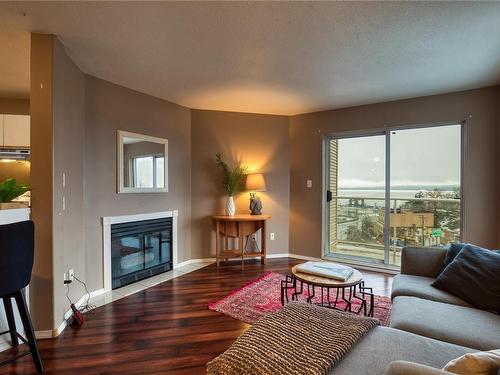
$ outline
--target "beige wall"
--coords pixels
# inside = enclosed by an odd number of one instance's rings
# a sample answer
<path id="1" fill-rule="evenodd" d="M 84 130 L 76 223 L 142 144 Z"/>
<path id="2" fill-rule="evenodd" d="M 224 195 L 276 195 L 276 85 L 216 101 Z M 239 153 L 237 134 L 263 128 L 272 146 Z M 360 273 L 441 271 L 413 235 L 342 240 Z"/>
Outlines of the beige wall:
<path id="1" fill-rule="evenodd" d="M 465 224 L 463 239 L 480 245 L 494 247 L 498 246 L 497 223 L 498 191 L 496 182 L 498 174 L 497 129 L 495 122 L 495 109 L 498 102 L 495 88 L 482 89 L 350 108 L 293 116 L 290 121 L 290 252 L 316 257 L 321 257 L 322 203 L 322 140 L 326 134 L 334 132 L 374 129 L 382 129 L 386 126 L 466 121 L 465 130 L 466 144 L 463 177 Z M 313 179 L 313 188 L 306 189 L 306 179 Z"/>
<path id="2" fill-rule="evenodd" d="M 1 98 L 0 96 L 0 114 L 4 114 L 30 115 L 30 103 L 29 99 L 21 99 Z"/>
<path id="3" fill-rule="evenodd" d="M 214 256 L 215 242 L 212 223 L 210 216 L 217 213 L 224 213 L 225 197 L 222 189 L 220 172 L 215 163 L 215 154 L 220 151 L 227 161 L 241 160 L 247 163 L 250 171 L 264 173 L 268 191 L 260 193 L 263 205 L 263 213 L 272 215 L 267 233 L 274 232 L 276 240 L 268 242 L 268 253 L 288 252 L 289 167 L 288 126 L 288 117 L 278 116 L 199 110 L 192 110 L 192 118 L 191 144 L 192 150 L 192 168 L 191 172 L 192 184 L 191 202 L 192 206 L 192 258 L 206 258 Z M 236 200 L 237 213 L 249 213 L 249 193 L 240 193 Z"/>
<path id="4" fill-rule="evenodd" d="M 63 274 L 73 268 L 76 276 L 81 279 L 85 279 L 84 224 L 84 163 L 85 141 L 85 76 L 66 54 L 63 46 L 56 37 L 54 43 L 53 120 L 53 138 L 54 142 L 53 163 L 53 239 L 54 317 L 54 327 L 59 326 L 63 320 L 64 314 L 70 307 L 65 295 L 67 286 L 63 284 Z M 75 282 L 70 285 L 70 297 L 74 303 L 85 294 L 84 288 Z M 63 172 L 65 176 L 65 186 L 63 186 Z M 66 201 L 63 209 L 63 196 Z"/>
<path id="5" fill-rule="evenodd" d="M 103 287 L 102 273 L 102 234 L 101 217 L 161 211 L 179 209 L 178 226 L 178 261 L 182 262 L 191 258 L 190 243 L 191 206 L 190 187 L 191 152 L 191 114 L 189 109 L 95 78 L 86 76 L 86 164 L 85 169 L 86 209 L 85 234 L 87 279 L 91 290 L 96 290 Z M 116 139 L 117 129 L 169 139 L 169 189 L 169 193 L 129 194 L 117 194 L 116 189 Z"/>
<path id="6" fill-rule="evenodd" d="M 21 161 L 7 162 L 0 160 L 0 183 L 8 179 L 12 178 L 16 179 L 16 182 L 20 184 L 30 184 L 30 161 Z"/>
<path id="7" fill-rule="evenodd" d="M 31 150 L 31 185 L 32 189 L 31 198 L 31 217 L 35 224 L 35 260 L 30 287 L 30 305 L 33 322 L 36 330 L 51 330 L 53 326 L 53 285 L 52 222 L 53 216 L 52 183 L 53 171 L 52 167 L 53 137 L 52 88 L 53 76 L 53 35 L 31 34 L 31 83 L 30 104 L 31 126 L 30 138 Z"/>

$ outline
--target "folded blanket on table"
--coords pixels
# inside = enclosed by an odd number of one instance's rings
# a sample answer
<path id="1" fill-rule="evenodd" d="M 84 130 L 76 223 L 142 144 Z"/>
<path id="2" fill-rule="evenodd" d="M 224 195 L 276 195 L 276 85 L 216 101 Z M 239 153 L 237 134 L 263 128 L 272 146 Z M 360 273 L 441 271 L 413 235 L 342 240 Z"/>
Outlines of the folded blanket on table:
<path id="1" fill-rule="evenodd" d="M 300 302 L 292 302 L 276 313 L 265 316 L 239 337 L 235 343 L 225 352 L 207 364 L 207 374 L 213 374 L 310 374 L 326 374 L 351 348 L 362 336 L 379 323 L 377 319 L 365 317 Z"/>

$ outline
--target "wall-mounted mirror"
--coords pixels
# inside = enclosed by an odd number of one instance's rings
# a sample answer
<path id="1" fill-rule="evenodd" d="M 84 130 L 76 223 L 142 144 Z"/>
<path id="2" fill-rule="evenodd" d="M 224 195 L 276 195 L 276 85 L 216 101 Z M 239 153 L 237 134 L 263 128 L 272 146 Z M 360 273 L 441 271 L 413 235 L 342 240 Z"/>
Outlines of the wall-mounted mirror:
<path id="1" fill-rule="evenodd" d="M 123 193 L 168 192 L 168 140 L 166 139 L 132 133 L 124 131 L 118 131 L 117 138 L 117 168 L 118 174 L 117 178 L 118 192 Z"/>

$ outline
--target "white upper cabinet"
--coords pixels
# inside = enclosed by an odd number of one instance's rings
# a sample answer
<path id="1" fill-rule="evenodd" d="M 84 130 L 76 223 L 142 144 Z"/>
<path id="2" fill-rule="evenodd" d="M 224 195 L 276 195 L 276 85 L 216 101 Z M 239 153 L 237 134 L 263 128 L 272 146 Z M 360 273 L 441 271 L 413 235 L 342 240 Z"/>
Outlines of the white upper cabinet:
<path id="1" fill-rule="evenodd" d="M 6 114 L 0 116 L 4 118 L 0 122 L 0 127 L 2 127 L 2 136 L 0 139 L 0 144 L 7 147 L 30 147 L 30 116 L 26 115 L 10 115 Z"/>

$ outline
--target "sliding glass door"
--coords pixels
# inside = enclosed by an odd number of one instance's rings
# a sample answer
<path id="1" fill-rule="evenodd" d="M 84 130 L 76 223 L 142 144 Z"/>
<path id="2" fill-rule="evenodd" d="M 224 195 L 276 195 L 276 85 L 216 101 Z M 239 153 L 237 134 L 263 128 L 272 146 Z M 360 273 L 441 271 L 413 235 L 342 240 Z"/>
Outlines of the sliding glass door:
<path id="1" fill-rule="evenodd" d="M 460 183 L 462 144 L 461 137 L 462 125 L 409 128 L 367 134 L 333 135 L 326 139 L 325 181 L 326 185 L 325 216 L 325 256 L 398 266 L 402 246 L 443 246 L 460 239 L 461 219 L 460 215 L 461 189 Z"/>
<path id="2" fill-rule="evenodd" d="M 330 253 L 342 256 L 359 258 L 376 261 L 384 261 L 385 231 L 385 166 L 386 162 L 385 153 L 385 133 L 376 135 L 330 139 L 328 143 L 328 195 L 327 199 L 328 215 L 328 249 Z"/>

